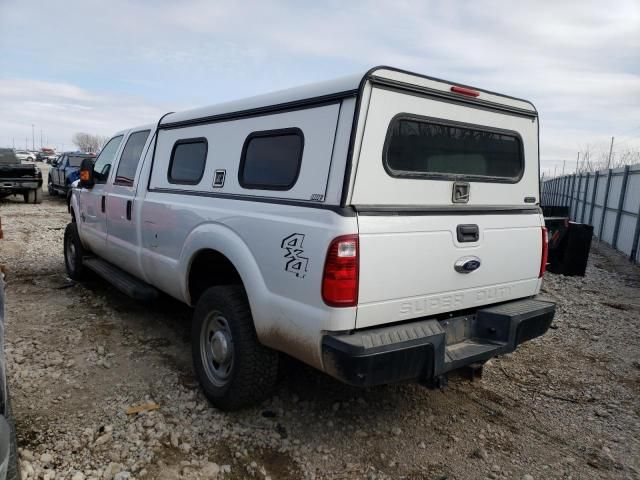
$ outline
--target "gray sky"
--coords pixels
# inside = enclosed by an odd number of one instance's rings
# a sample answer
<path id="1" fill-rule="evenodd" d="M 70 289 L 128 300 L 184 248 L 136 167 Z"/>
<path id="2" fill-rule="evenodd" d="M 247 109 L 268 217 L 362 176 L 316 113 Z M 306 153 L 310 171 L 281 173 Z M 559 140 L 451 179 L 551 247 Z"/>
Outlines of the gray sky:
<path id="1" fill-rule="evenodd" d="M 120 129 L 157 120 L 162 113 L 220 102 L 362 71 L 381 63 L 532 100 L 541 116 L 541 156 L 544 169 L 560 168 L 566 159 L 567 170 L 575 168 L 576 151 L 589 145 L 596 155 L 608 152 L 610 137 L 616 135 L 616 155 L 627 149 L 640 149 L 640 0 L 584 1 L 383 1 L 246 2 L 195 0 L 178 1 L 70 0 L 59 2 L 0 0 L 0 145 L 24 146 L 26 136 L 31 147 L 31 124 L 35 124 L 36 147 L 40 147 L 40 128 L 48 146 L 71 148 L 71 135 L 79 130 L 108 135 Z"/>

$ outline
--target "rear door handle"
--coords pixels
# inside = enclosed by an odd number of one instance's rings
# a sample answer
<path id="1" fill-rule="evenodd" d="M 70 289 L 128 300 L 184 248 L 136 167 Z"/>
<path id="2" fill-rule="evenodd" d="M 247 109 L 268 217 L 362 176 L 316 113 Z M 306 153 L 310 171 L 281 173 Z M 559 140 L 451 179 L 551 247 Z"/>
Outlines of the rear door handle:
<path id="1" fill-rule="evenodd" d="M 457 225 L 457 238 L 458 242 L 462 243 L 469 242 L 477 242 L 479 239 L 479 230 L 478 225 L 472 224 Z"/>
<path id="2" fill-rule="evenodd" d="M 101 198 L 101 209 L 102 213 L 105 213 L 106 209 L 106 196 L 103 195 Z"/>
<path id="3" fill-rule="evenodd" d="M 128 200 L 126 206 L 126 216 L 127 220 L 131 221 L 132 207 L 132 201 L 130 200 Z"/>

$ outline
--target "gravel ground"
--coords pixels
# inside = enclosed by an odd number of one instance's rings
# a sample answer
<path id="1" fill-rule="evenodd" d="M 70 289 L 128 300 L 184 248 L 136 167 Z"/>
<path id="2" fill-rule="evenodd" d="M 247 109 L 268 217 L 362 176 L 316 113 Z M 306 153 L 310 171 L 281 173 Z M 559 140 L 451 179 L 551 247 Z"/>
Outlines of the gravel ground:
<path id="1" fill-rule="evenodd" d="M 549 334 L 521 346 L 515 353 L 490 361 L 480 382 L 453 377 L 445 391 L 430 391 L 415 385 L 397 385 L 361 390 L 346 386 L 293 361 L 275 396 L 259 407 L 227 415 L 208 406 L 192 373 L 188 337 L 191 309 L 165 297 L 152 304 L 137 304 L 98 280 L 82 284 L 70 283 L 65 274 L 62 253 L 63 230 L 69 219 L 64 201 L 46 196 L 43 205 L 26 205 L 10 199 L 0 201 L 5 240 L 0 243 L 0 263 L 7 265 L 7 359 L 24 479 L 144 479 L 221 478 L 296 479 L 300 478 L 517 479 L 640 479 L 640 271 L 611 250 L 595 244 L 585 279 L 546 275 L 544 292 L 558 302 L 558 313 Z M 128 416 L 125 409 L 154 402 L 159 408 Z"/>

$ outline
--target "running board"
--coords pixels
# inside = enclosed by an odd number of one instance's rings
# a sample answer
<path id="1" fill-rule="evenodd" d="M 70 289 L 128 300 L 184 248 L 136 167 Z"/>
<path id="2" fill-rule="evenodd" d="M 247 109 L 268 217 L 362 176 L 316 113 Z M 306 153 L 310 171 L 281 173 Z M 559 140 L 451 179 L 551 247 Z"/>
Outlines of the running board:
<path id="1" fill-rule="evenodd" d="M 135 300 L 146 301 L 155 300 L 158 296 L 158 290 L 152 286 L 136 278 L 117 267 L 97 257 L 85 257 L 82 264 L 91 270 L 107 281 L 120 291 Z"/>

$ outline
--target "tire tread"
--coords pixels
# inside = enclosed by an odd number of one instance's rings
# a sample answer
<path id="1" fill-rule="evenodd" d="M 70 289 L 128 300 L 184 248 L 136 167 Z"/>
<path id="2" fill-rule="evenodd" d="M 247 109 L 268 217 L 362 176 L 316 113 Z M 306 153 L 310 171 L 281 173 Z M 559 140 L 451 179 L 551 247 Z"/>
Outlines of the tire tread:
<path id="1" fill-rule="evenodd" d="M 247 297 L 244 288 L 239 285 L 225 285 L 210 288 L 203 293 L 198 302 L 194 316 L 192 339 L 193 357 L 195 366 L 205 393 L 214 406 L 227 410 L 236 410 L 259 402 L 267 398 L 272 394 L 278 378 L 279 354 L 260 343 L 257 337 Z M 207 385 L 206 375 L 198 364 L 201 360 L 199 352 L 201 324 L 207 313 L 201 310 L 210 304 L 227 304 L 220 309 L 227 307 L 233 318 L 228 318 L 233 337 L 235 358 L 234 372 L 228 388 L 221 389 Z"/>

